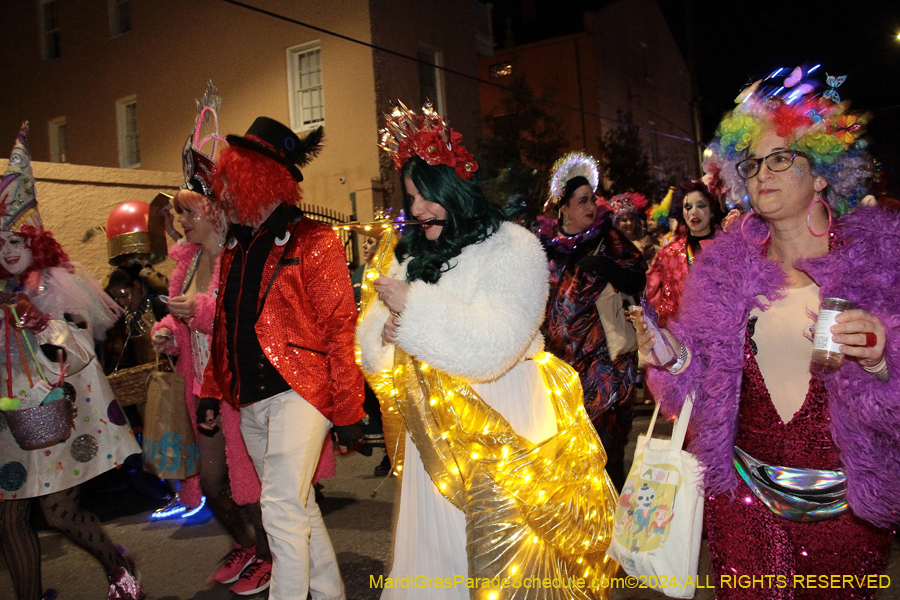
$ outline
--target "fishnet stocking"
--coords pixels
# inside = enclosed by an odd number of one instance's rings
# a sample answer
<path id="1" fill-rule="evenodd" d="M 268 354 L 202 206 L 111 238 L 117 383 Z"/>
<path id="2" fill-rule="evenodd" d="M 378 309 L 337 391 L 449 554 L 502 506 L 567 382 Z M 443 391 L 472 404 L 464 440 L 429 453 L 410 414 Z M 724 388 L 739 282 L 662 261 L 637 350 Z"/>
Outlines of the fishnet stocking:
<path id="1" fill-rule="evenodd" d="M 125 558 L 106 536 L 102 529 L 98 518 L 94 514 L 79 508 L 80 487 L 76 486 L 66 490 L 38 498 L 48 525 L 62 532 L 74 542 L 93 555 L 100 561 L 107 573 L 111 573 L 118 567 L 128 568 Z"/>
<path id="2" fill-rule="evenodd" d="M 2 549 L 18 600 L 40 600 L 42 595 L 41 586 L 40 549 L 37 535 L 30 523 L 31 499 L 0 501 L 0 549 Z"/>

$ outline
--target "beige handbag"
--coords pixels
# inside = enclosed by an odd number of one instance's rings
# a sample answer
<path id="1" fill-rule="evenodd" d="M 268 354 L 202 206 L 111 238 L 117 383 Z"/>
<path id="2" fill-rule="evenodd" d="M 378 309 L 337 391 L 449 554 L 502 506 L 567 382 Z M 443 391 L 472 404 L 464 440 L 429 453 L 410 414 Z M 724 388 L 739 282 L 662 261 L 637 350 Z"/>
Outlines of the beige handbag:
<path id="1" fill-rule="evenodd" d="M 609 282 L 595 302 L 606 337 L 606 343 L 612 360 L 616 359 L 619 355 L 635 351 L 638 347 L 635 327 L 626 317 L 625 312 L 630 306 L 637 303 L 636 298 L 618 291 Z"/>
<path id="2" fill-rule="evenodd" d="M 166 479 L 185 479 L 198 473 L 200 466 L 198 447 L 190 415 L 185 400 L 185 378 L 177 372 L 160 370 L 158 359 L 154 371 L 150 373 L 147 383 L 147 407 L 144 417 L 144 425 L 142 449 L 145 470 Z"/>

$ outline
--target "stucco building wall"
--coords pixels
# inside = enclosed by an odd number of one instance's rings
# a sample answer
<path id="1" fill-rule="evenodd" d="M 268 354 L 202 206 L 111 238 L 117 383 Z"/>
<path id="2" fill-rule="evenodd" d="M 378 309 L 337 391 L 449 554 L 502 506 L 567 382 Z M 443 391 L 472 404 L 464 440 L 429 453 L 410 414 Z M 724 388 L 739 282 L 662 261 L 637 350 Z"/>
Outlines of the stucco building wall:
<path id="1" fill-rule="evenodd" d="M 169 173 L 141 170 L 131 170 L 37 162 L 32 162 L 38 208 L 45 228 L 53 232 L 54 237 L 74 261 L 84 264 L 101 281 L 111 270 L 107 260 L 106 235 L 101 231 L 86 242 L 82 242 L 85 232 L 94 227 L 105 225 L 111 210 L 126 200 L 150 202 L 159 192 L 174 194 L 184 181 L 181 173 Z M 168 275 L 175 264 L 170 259 L 156 267 Z M 0 160 L 0 172 L 5 171 L 8 160 Z"/>

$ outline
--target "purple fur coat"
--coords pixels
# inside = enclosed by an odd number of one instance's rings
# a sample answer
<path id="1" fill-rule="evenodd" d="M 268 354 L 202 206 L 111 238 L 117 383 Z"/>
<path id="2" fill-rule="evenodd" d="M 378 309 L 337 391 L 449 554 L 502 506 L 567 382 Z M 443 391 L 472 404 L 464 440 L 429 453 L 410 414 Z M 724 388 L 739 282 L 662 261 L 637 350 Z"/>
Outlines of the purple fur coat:
<path id="1" fill-rule="evenodd" d="M 832 436 L 840 450 L 843 468 L 848 477 L 848 501 L 854 514 L 880 527 L 895 527 L 900 520 L 900 383 L 900 214 L 873 208 L 861 208 L 837 221 L 834 246 L 827 256 L 805 261 L 802 266 L 820 287 L 820 297 L 837 297 L 849 300 L 878 317 L 886 328 L 885 354 L 892 378 L 882 383 L 853 360 L 846 360 L 839 372 L 821 377 L 828 391 Z M 685 372 L 674 376 L 664 370 L 650 369 L 649 380 L 654 394 L 667 412 L 677 414 L 691 389 L 697 392 L 690 428 L 694 437 L 690 448 L 705 467 L 705 486 L 711 495 L 735 490 L 738 479 L 731 459 L 738 426 L 740 388 L 744 363 L 743 349 L 750 310 L 757 305 L 757 294 L 773 299 L 783 296 L 784 274 L 778 266 L 764 257 L 762 248 L 743 240 L 739 226 L 719 236 L 704 251 L 687 278 L 681 305 L 684 309 L 675 322 L 669 321 L 669 330 L 691 350 L 692 360 Z M 764 224 L 752 218 L 745 229 L 748 239 L 761 240 L 765 234 Z"/>

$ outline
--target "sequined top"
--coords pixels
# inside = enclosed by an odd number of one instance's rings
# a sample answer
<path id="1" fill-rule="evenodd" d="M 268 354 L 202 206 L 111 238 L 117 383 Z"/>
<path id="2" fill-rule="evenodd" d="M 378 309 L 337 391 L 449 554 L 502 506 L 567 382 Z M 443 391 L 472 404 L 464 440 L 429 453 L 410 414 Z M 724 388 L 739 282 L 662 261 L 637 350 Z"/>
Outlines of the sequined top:
<path id="1" fill-rule="evenodd" d="M 808 392 L 801 408 L 788 423 L 782 421 L 773 403 L 756 360 L 756 353 L 752 340 L 756 320 L 754 316 L 749 321 L 744 351 L 746 362 L 742 380 L 738 430 L 735 445 L 757 459 L 770 465 L 817 469 L 837 469 L 840 465 L 840 453 L 831 436 L 827 389 L 817 375 L 810 375 Z"/>
<path id="2" fill-rule="evenodd" d="M 292 388 L 336 425 L 349 425 L 363 419 L 363 378 L 355 362 L 353 338 L 357 312 L 342 244 L 330 227 L 307 218 L 302 218 L 289 226 L 285 236 L 277 238 L 271 248 L 263 269 L 260 291 L 261 301 L 267 289 L 264 303 L 258 307 L 259 315 L 255 328 L 263 352 Z M 238 403 L 231 391 L 231 374 L 226 354 L 223 295 L 219 293 L 211 356 L 203 381 L 202 395 Z M 235 255 L 237 242 L 232 236 L 222 256 L 220 283 L 226 281 Z M 292 236 L 298 237 L 286 252 L 281 252 Z"/>
<path id="3" fill-rule="evenodd" d="M 677 314 L 680 305 L 683 283 L 688 273 L 688 265 L 686 249 L 687 245 L 687 240 L 685 236 L 680 236 L 659 251 L 647 275 L 646 299 L 657 311 L 659 325 L 663 327 L 667 325 L 669 318 Z"/>

